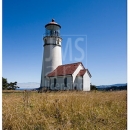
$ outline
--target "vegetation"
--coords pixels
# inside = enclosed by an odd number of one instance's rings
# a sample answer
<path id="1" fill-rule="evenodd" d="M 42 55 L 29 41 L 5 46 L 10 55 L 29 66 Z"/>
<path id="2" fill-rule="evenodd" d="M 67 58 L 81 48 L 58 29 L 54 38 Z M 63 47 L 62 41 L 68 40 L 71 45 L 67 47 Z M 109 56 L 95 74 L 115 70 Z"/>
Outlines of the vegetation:
<path id="1" fill-rule="evenodd" d="M 114 86 L 103 88 L 99 88 L 96 90 L 103 91 L 116 91 L 123 90 L 127 90 L 127 85 L 123 85 L 125 86 Z"/>
<path id="2" fill-rule="evenodd" d="M 126 106 L 127 100 L 127 91 L 105 92 L 98 91 L 86 92 L 72 92 L 68 91 L 64 92 L 50 92 L 42 93 L 23 91 L 18 91 L 3 91 L 3 101 L 2 105 L 3 109 L 2 110 L 3 130 L 123 130 L 127 129 L 127 104 Z"/>
<path id="3" fill-rule="evenodd" d="M 8 83 L 6 78 L 3 78 L 2 76 L 2 90 L 15 90 L 15 89 L 20 87 L 16 86 L 17 84 L 17 82 L 12 82 Z"/>
<path id="4" fill-rule="evenodd" d="M 94 85 L 90 84 L 90 89 L 93 90 L 97 90 L 96 85 Z"/>

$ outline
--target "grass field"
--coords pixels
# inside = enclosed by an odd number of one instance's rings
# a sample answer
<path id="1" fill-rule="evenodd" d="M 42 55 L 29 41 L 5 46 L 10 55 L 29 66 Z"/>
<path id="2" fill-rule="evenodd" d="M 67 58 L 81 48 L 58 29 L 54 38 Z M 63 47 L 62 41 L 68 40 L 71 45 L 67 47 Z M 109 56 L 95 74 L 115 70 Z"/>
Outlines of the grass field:
<path id="1" fill-rule="evenodd" d="M 3 99 L 2 106 L 2 120 L 3 130 L 126 130 L 127 128 L 127 91 L 104 92 L 95 91 L 89 92 L 49 92 L 45 93 L 29 92 L 21 92 L 17 91 L 17 92 L 4 91 L 2 95 L 3 96 L 2 101 Z"/>

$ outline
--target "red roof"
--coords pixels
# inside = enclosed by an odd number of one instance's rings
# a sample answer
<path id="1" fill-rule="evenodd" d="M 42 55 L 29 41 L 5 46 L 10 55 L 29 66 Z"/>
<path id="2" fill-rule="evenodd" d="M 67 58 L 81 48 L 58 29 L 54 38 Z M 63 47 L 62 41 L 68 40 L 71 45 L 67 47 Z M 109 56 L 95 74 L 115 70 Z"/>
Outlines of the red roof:
<path id="1" fill-rule="evenodd" d="M 58 23 L 57 24 L 53 18 L 52 21 L 44 26 L 47 27 L 49 25 L 56 25 L 60 27 L 61 29 L 61 27 Z"/>
<path id="2" fill-rule="evenodd" d="M 79 63 L 75 63 L 63 65 L 58 66 L 55 70 L 47 75 L 48 77 L 61 76 L 68 75 L 72 75 L 80 64 L 82 64 L 81 62 L 77 62 Z M 82 65 L 82 66 L 83 66 L 84 65 Z"/>
<path id="3" fill-rule="evenodd" d="M 83 69 L 82 71 L 81 69 L 77 75 L 78 76 L 83 76 L 86 72 L 86 70 L 88 74 L 91 78 L 92 77 L 88 69 Z"/>
<path id="4" fill-rule="evenodd" d="M 78 76 L 83 76 L 85 74 L 86 70 L 87 69 L 83 69 L 82 71 L 81 69 L 77 75 Z"/>

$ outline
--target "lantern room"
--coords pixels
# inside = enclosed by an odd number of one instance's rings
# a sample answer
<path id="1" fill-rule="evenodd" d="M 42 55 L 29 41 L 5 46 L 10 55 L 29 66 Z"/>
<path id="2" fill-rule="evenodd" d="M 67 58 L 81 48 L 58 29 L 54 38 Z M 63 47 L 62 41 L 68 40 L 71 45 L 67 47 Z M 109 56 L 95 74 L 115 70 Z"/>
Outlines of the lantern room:
<path id="1" fill-rule="evenodd" d="M 48 36 L 54 36 L 59 37 L 60 35 L 60 29 L 61 27 L 58 23 L 57 24 L 53 18 L 52 21 L 49 23 L 45 25 L 46 30 L 45 31 L 45 35 Z"/>

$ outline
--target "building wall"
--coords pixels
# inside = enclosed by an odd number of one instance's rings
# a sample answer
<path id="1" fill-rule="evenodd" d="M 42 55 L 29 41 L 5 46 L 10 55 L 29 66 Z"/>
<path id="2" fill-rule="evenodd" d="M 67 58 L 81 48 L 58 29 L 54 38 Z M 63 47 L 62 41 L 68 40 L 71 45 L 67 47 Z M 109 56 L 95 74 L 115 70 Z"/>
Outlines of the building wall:
<path id="1" fill-rule="evenodd" d="M 90 78 L 87 72 L 86 72 L 83 77 L 83 91 L 90 91 Z"/>
<path id="2" fill-rule="evenodd" d="M 44 87 L 48 87 L 48 80 L 45 79 L 45 76 L 49 73 L 56 69 L 59 65 L 62 65 L 62 58 L 61 45 L 60 47 L 61 43 L 61 38 L 55 37 L 45 37 L 44 40 L 44 46 L 43 61 L 42 65 L 41 80 L 41 85 L 39 86 Z M 60 43 L 58 44 L 60 45 L 56 45 L 57 41 Z M 48 44 L 52 44 L 53 45 L 48 45 Z M 58 40 L 59 38 L 59 41 Z"/>
<path id="3" fill-rule="evenodd" d="M 83 64 L 80 64 L 73 74 L 73 84 L 75 81 L 76 77 L 80 70 L 84 69 L 85 68 L 81 65 Z"/>
<path id="4" fill-rule="evenodd" d="M 53 90 L 71 90 L 72 88 L 72 84 L 73 80 L 72 82 L 72 76 L 68 75 L 66 76 L 67 78 L 67 87 L 65 87 L 64 80 L 65 77 L 63 76 L 54 77 L 50 77 L 50 88 Z M 54 88 L 54 78 L 56 78 L 56 85 Z"/>
<path id="5" fill-rule="evenodd" d="M 79 76 L 77 78 L 76 76 L 74 83 L 74 87 L 76 87 L 76 90 L 83 90 L 83 77 Z"/>
<path id="6" fill-rule="evenodd" d="M 55 69 L 60 65 L 62 65 L 62 61 L 61 48 L 60 46 L 52 45 L 47 45 L 45 46 L 44 47 L 44 60 L 43 58 L 44 63 L 43 61 L 44 67 L 43 65 L 44 69 L 44 75 L 46 75 L 51 72 Z"/>
<path id="7" fill-rule="evenodd" d="M 48 81 L 49 84 L 47 85 L 53 90 L 74 90 L 76 86 L 76 90 L 90 91 L 90 78 L 88 74 L 87 75 L 87 71 L 82 78 L 82 76 L 77 76 L 74 81 L 74 84 L 73 81 L 73 77 L 69 75 L 66 76 L 67 78 L 67 87 L 65 87 L 64 80 L 65 76 L 53 77 L 50 77 Z M 54 78 L 56 78 L 56 85 L 54 88 Z"/>

